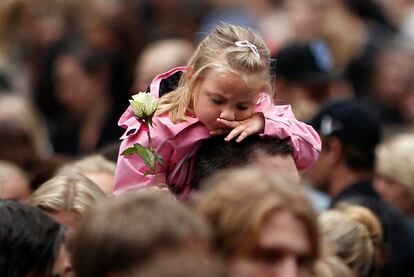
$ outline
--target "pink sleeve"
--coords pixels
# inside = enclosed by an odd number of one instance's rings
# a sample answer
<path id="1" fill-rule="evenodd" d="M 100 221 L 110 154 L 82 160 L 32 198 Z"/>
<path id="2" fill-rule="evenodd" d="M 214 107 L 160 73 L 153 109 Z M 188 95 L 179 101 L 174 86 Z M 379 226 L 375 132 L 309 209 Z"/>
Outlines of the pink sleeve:
<path id="1" fill-rule="evenodd" d="M 321 141 L 319 136 L 315 130 L 310 126 L 296 119 L 289 105 L 270 105 L 266 109 L 257 109 L 264 114 L 265 120 L 264 136 L 275 136 L 284 139 L 288 139 L 289 143 L 294 147 L 294 152 L 293 156 L 297 167 L 300 171 L 305 170 L 311 167 L 318 157 L 321 150 Z"/>
<path id="2" fill-rule="evenodd" d="M 127 190 L 154 185 L 158 183 L 166 183 L 165 166 L 157 165 L 158 176 L 151 174 L 144 174 L 148 171 L 148 167 L 144 163 L 142 159 L 138 154 L 134 154 L 125 156 L 121 155 L 124 150 L 132 146 L 136 143 L 139 143 L 144 146 L 148 146 L 147 132 L 135 118 L 128 118 L 128 124 L 127 129 L 121 138 L 122 140 L 119 151 L 115 175 L 114 194 L 118 195 Z M 151 133 L 153 140 L 154 148 L 158 150 L 159 154 L 163 157 L 164 161 L 168 161 L 168 158 L 171 152 L 171 148 L 168 144 L 161 147 L 162 140 L 157 134 L 156 130 L 152 128 Z M 134 123 L 130 122 L 134 120 Z"/>

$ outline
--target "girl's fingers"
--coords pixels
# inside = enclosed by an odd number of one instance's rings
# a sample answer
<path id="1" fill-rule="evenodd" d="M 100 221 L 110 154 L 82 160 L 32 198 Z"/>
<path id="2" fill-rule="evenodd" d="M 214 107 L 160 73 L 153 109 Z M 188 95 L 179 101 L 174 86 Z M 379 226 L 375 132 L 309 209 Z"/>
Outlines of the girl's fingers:
<path id="1" fill-rule="evenodd" d="M 247 128 L 243 130 L 236 140 L 236 142 L 240 142 L 247 137 L 253 133 L 248 129 L 250 128 Z"/>
<path id="2" fill-rule="evenodd" d="M 235 128 L 226 136 L 225 140 L 228 141 L 232 140 L 233 139 L 239 135 L 239 134 L 243 132 L 243 130 L 247 127 L 245 126 L 239 125 L 239 126 Z"/>
<path id="3" fill-rule="evenodd" d="M 220 118 L 217 118 L 217 122 L 220 124 L 229 128 L 234 128 L 240 125 L 240 122 L 238 121 L 231 121 Z"/>

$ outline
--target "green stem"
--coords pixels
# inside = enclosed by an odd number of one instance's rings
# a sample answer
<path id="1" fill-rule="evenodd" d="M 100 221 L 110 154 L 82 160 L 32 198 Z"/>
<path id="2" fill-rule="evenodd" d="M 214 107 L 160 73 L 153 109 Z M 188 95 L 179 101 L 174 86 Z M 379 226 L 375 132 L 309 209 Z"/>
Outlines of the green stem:
<path id="1" fill-rule="evenodd" d="M 146 122 L 148 128 L 148 132 L 147 132 L 149 148 L 150 150 L 154 155 L 155 157 L 155 149 L 153 147 L 152 139 L 150 133 L 150 127 L 148 123 Z M 155 159 L 153 171 L 155 175 L 155 179 L 158 186 L 160 184 L 159 181 L 158 174 L 156 166 L 157 160 Z"/>

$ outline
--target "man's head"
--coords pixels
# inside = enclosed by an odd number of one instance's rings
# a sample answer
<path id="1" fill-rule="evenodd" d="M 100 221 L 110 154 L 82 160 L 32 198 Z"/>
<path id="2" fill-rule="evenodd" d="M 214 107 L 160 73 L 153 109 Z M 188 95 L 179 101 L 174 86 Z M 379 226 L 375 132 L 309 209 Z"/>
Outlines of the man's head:
<path id="1" fill-rule="evenodd" d="M 230 271 L 236 276 L 305 276 L 305 272 L 311 273 L 313 265 L 319 254 L 319 240 L 315 214 L 310 204 L 305 197 L 303 187 L 297 182 L 292 182 L 289 175 L 285 175 L 286 171 L 271 170 L 267 168 L 251 167 L 223 171 L 206 180 L 196 208 L 210 223 L 215 234 L 215 243 L 217 247 L 229 263 Z M 298 275 L 289 275 L 294 272 Z"/>
<path id="2" fill-rule="evenodd" d="M 340 100 L 327 103 L 310 122 L 310 123 L 320 135 L 322 140 L 322 150 L 319 158 L 315 164 L 307 174 L 312 184 L 324 190 L 328 190 L 330 177 L 337 178 L 332 175 L 337 165 L 341 164 L 350 171 L 356 173 L 367 173 L 369 174 L 373 172 L 376 146 L 381 140 L 381 131 L 379 122 L 367 107 L 355 100 Z"/>
<path id="3" fill-rule="evenodd" d="M 276 61 L 275 73 L 276 75 L 276 97 L 275 102 L 282 100 L 282 102 L 292 105 L 295 115 L 300 119 L 306 120 L 313 116 L 316 112 L 321 104 L 329 97 L 329 87 L 332 82 L 337 79 L 337 75 L 334 71 L 334 64 L 332 55 L 327 45 L 322 41 L 313 41 L 308 43 L 300 42 L 295 42 L 282 47 L 273 57 Z"/>
<path id="4" fill-rule="evenodd" d="M 45 213 L 39 209 L 24 203 L 11 200 L 0 200 L 0 276 L 7 276 L 11 277 L 24 276 L 62 276 L 70 271 L 70 264 L 65 245 L 65 232 L 64 228 Z"/>
<path id="5" fill-rule="evenodd" d="M 251 164 L 257 164 L 261 166 L 276 168 L 280 168 L 289 173 L 294 180 L 299 180 L 299 175 L 292 156 L 294 149 L 285 141 L 279 138 L 261 137 L 257 135 L 253 135 L 248 137 L 241 142 L 238 143 L 234 141 L 226 142 L 222 136 L 213 137 L 204 141 L 197 153 L 197 158 L 194 173 L 193 185 L 197 188 L 203 179 L 210 176 L 218 171 L 223 169 L 244 166 Z"/>
<path id="6" fill-rule="evenodd" d="M 170 195 L 159 191 L 142 191 L 133 192 L 114 198 L 98 206 L 82 220 L 77 233 L 73 241 L 73 263 L 76 274 L 80 277 L 107 276 L 111 274 L 126 274 L 131 271 L 144 270 L 153 260 L 163 254 L 171 255 L 176 251 L 209 256 L 210 231 L 206 223 L 197 215 L 181 203 L 172 199 Z"/>

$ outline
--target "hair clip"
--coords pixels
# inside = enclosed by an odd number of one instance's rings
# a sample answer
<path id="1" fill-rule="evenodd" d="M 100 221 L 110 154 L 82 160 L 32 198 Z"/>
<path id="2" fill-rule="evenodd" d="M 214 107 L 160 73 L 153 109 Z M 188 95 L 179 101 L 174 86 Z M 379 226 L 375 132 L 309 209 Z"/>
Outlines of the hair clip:
<path id="1" fill-rule="evenodd" d="M 247 40 L 239 40 L 241 41 L 236 41 L 235 44 L 238 47 L 249 47 L 254 54 L 255 54 L 258 59 L 260 59 L 260 55 L 258 51 L 257 46 L 251 43 Z"/>

